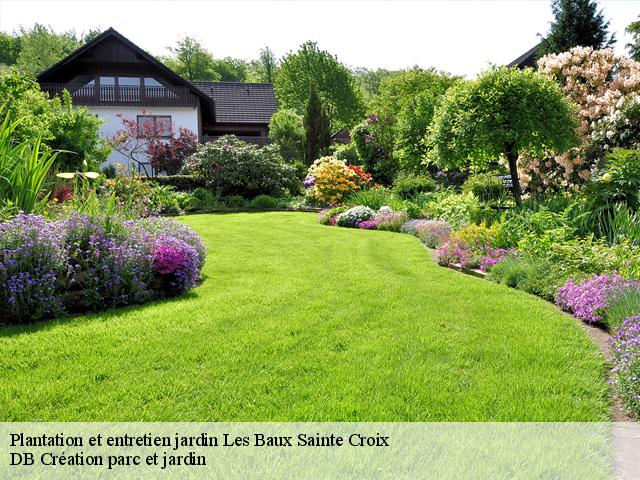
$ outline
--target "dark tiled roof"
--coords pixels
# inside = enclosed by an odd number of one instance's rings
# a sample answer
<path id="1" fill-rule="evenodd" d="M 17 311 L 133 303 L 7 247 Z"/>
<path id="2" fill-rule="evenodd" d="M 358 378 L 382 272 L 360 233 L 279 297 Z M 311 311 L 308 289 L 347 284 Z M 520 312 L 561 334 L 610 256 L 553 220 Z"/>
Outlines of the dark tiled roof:
<path id="1" fill-rule="evenodd" d="M 523 69 L 527 67 L 531 67 L 535 69 L 537 64 L 537 51 L 541 44 L 539 44 L 534 47 L 526 52 L 516 59 L 511 62 L 506 66 L 511 67 L 515 67 Z"/>
<path id="2" fill-rule="evenodd" d="M 215 101 L 215 118 L 217 123 L 269 123 L 272 116 L 277 110 L 274 92 L 272 84 L 231 82 L 192 82 L 193 85 Z"/>

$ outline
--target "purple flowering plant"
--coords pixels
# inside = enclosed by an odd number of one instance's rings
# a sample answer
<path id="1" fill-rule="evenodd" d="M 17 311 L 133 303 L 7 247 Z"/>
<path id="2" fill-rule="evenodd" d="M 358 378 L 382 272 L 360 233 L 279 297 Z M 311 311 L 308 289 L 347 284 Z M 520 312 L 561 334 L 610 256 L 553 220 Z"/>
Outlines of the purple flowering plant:
<path id="1" fill-rule="evenodd" d="M 446 221 L 440 220 L 425 220 L 416 226 L 416 234 L 428 248 L 437 248 L 450 240 L 451 231 L 451 227 Z"/>
<path id="2" fill-rule="evenodd" d="M 612 339 L 612 349 L 614 365 L 613 371 L 618 389 L 624 402 L 630 410 L 634 412 L 636 416 L 640 417 L 640 315 L 636 315 L 626 319 L 616 331 Z"/>
<path id="3" fill-rule="evenodd" d="M 516 250 L 513 248 L 506 249 L 502 248 L 497 248 L 493 249 L 489 249 L 486 254 L 482 259 L 480 266 L 480 270 L 484 272 L 488 272 L 491 268 L 502 261 L 508 255 L 515 254 Z"/>
<path id="4" fill-rule="evenodd" d="M 562 309 L 572 314 L 583 322 L 592 324 L 605 321 L 604 310 L 621 295 L 630 289 L 640 289 L 640 285 L 637 281 L 626 278 L 618 274 L 593 275 L 585 281 L 579 282 L 570 279 L 559 289 L 556 299 L 556 304 Z"/>
<path id="5" fill-rule="evenodd" d="M 57 220 L 48 220 L 38 215 L 21 215 L 0 224 L 0 303 L 0 322 L 17 323 L 51 318 L 65 313 L 95 311 L 116 306 L 140 303 L 155 298 L 174 295 L 194 286 L 198 282 L 206 253 L 204 244 L 198 235 L 186 226 L 169 219 L 157 219 L 123 220 L 118 217 L 75 215 Z M 168 261 L 158 266 L 159 245 L 164 247 L 163 256 L 171 247 L 181 256 L 170 273 L 163 273 L 170 265 Z"/>

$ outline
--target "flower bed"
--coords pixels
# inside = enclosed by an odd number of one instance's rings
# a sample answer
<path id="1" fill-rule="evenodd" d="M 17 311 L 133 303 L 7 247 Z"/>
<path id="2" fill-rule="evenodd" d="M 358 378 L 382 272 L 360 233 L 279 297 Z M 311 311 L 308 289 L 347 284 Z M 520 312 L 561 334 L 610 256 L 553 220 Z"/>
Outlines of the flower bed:
<path id="1" fill-rule="evenodd" d="M 20 215 L 11 220 L 0 224 L 0 302 L 4 306 L 0 312 L 0 322 L 18 323 L 55 317 L 65 314 L 101 310 L 117 306 L 142 303 L 149 300 L 177 295 L 195 286 L 199 280 L 205 256 L 205 247 L 198 235 L 191 229 L 173 220 L 151 218 L 127 221 L 112 217 L 93 217 L 77 215 L 58 220 L 49 220 L 37 215 Z"/>
<path id="2" fill-rule="evenodd" d="M 614 367 L 613 371 L 616 376 L 616 384 L 624 402 L 629 409 L 634 412 L 636 416 L 640 417 L 640 314 L 627 319 L 616 332 L 612 340 L 612 344 L 614 361 Z"/>

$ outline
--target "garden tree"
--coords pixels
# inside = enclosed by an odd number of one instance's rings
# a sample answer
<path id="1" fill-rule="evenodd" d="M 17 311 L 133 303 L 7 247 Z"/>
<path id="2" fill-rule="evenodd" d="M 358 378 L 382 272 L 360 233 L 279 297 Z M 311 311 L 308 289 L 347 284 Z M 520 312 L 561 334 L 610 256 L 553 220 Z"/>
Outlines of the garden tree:
<path id="1" fill-rule="evenodd" d="M 51 28 L 40 24 L 36 24 L 30 29 L 26 29 L 21 27 L 18 33 L 19 43 L 19 52 L 16 61 L 16 65 L 18 69 L 33 76 L 35 76 L 53 65 L 71 53 L 78 48 L 84 43 L 82 39 L 79 39 L 73 31 L 64 32 L 60 34 L 55 33 Z"/>
<path id="2" fill-rule="evenodd" d="M 450 86 L 460 79 L 438 70 L 415 68 L 390 76 L 381 82 L 379 95 L 370 103 L 375 114 L 371 117 L 376 119 L 374 123 L 368 122 L 360 126 L 373 135 L 375 148 L 368 145 L 358 151 L 375 155 L 373 160 L 362 158 L 363 162 L 375 162 L 378 168 L 391 168 L 395 171 L 388 174 L 378 173 L 377 180 L 393 178 L 399 163 L 402 168 L 414 173 L 422 169 L 421 165 L 426 149 L 423 139 L 432 117 L 435 106 Z"/>
<path id="3" fill-rule="evenodd" d="M 175 47 L 166 47 L 174 55 L 169 57 L 161 57 L 161 60 L 171 69 L 188 80 L 195 81 L 217 81 L 221 79 L 221 75 L 216 70 L 216 63 L 211 53 L 205 49 L 199 41 L 189 36 L 179 39 Z"/>
<path id="4" fill-rule="evenodd" d="M 9 66 L 11 65 L 15 65 L 20 49 L 20 45 L 18 37 L 8 34 L 4 32 L 0 32 L 0 64 Z"/>
<path id="5" fill-rule="evenodd" d="M 561 153 L 576 144 L 575 130 L 577 125 L 572 109 L 559 88 L 553 81 L 530 69 L 521 70 L 504 67 L 495 67 L 483 73 L 474 81 L 459 82 L 450 89 L 435 114 L 429 140 L 433 148 L 430 153 L 430 158 L 439 165 L 446 167 L 462 167 L 468 163 L 477 167 L 483 167 L 502 157 L 506 158 L 512 179 L 514 198 L 517 204 L 521 204 L 521 190 L 517 164 L 520 153 L 526 151 L 536 155 L 543 155 L 550 151 Z"/>
<path id="6" fill-rule="evenodd" d="M 590 47 L 598 49 L 610 46 L 615 43 L 615 34 L 609 34 L 609 22 L 605 21 L 602 10 L 598 11 L 598 3 L 594 0 L 552 0 L 552 8 L 554 20 L 551 24 L 549 32 L 543 40 L 538 50 L 538 55 L 542 56 L 551 53 L 560 53 L 577 46 Z"/>
<path id="7" fill-rule="evenodd" d="M 269 138 L 280 147 L 280 152 L 285 162 L 290 163 L 301 161 L 305 158 L 305 131 L 303 123 L 303 117 L 298 114 L 293 110 L 287 109 L 281 109 L 273 115 L 269 124 Z"/>
<path id="8" fill-rule="evenodd" d="M 280 107 L 295 109 L 299 114 L 303 114 L 307 105 L 311 86 L 316 88 L 317 92 L 326 108 L 330 119 L 332 128 L 336 129 L 353 125 L 363 114 L 363 102 L 353 76 L 351 72 L 327 51 L 320 50 L 315 43 L 310 41 L 303 44 L 297 52 L 291 52 L 283 58 L 276 74 L 274 86 L 276 94 Z"/>
<path id="9" fill-rule="evenodd" d="M 53 167 L 54 171 L 72 171 L 95 170 L 107 157 L 110 151 L 108 143 L 98 134 L 103 121 L 83 107 L 72 107 L 71 97 L 68 93 L 62 98 L 49 99 L 33 78 L 12 68 L 0 74 L 0 98 L 4 99 L 0 107 L 0 117 L 8 116 L 19 122 L 14 131 L 15 141 L 28 141 L 41 135 L 44 147 L 63 150 L 57 156 Z"/>
<path id="10" fill-rule="evenodd" d="M 238 82 L 242 82 L 247 81 L 249 68 L 248 67 L 247 62 L 241 59 L 237 59 L 229 57 L 225 57 L 224 59 L 219 59 L 214 61 L 213 69 L 219 76 L 219 81 Z"/>
<path id="11" fill-rule="evenodd" d="M 626 28 L 626 32 L 632 36 L 632 42 L 626 44 L 627 49 L 629 50 L 629 54 L 631 58 L 637 61 L 640 61 L 640 19 L 633 22 Z"/>
<path id="12" fill-rule="evenodd" d="M 369 115 L 365 121 L 354 127 L 351 131 L 351 137 L 354 144 L 358 157 L 367 170 L 372 176 L 375 182 L 384 185 L 390 185 L 396 177 L 398 167 L 398 163 L 396 159 L 393 155 L 393 131 L 385 126 L 377 115 Z"/>
<path id="13" fill-rule="evenodd" d="M 183 128 L 176 134 L 172 124 L 168 125 L 157 122 L 145 122 L 140 126 L 136 118 L 129 118 L 121 114 L 117 114 L 123 124 L 123 128 L 117 131 L 109 140 L 111 147 L 128 158 L 149 176 L 149 172 L 145 164 L 149 163 L 157 172 L 164 172 L 170 175 L 176 174 L 182 169 L 185 159 L 190 155 L 195 152 L 197 144 L 197 136 L 190 130 Z M 153 116 L 152 113 L 143 111 L 143 115 Z"/>
<path id="14" fill-rule="evenodd" d="M 400 70 L 392 70 L 380 69 L 373 70 L 365 68 L 355 68 L 353 72 L 357 85 L 359 86 L 366 104 L 369 105 L 374 98 L 379 94 L 380 84 L 384 79 L 391 78 L 403 72 Z"/>
<path id="15" fill-rule="evenodd" d="M 12 34 L 0 32 L 0 64 L 7 65 L 15 65 L 21 70 L 34 76 L 59 61 L 80 46 L 94 38 L 102 32 L 98 29 L 91 29 L 78 37 L 74 31 L 56 33 L 51 28 L 40 24 L 35 24 L 30 30 L 22 27 Z"/>
<path id="16" fill-rule="evenodd" d="M 309 91 L 306 111 L 304 117 L 305 139 L 304 145 L 306 162 L 309 166 L 316 160 L 321 157 L 328 154 L 331 134 L 330 129 L 330 121 L 321 99 L 313 84 Z"/>
<path id="17" fill-rule="evenodd" d="M 445 93 L 449 87 L 455 83 L 459 78 L 432 68 L 428 69 L 413 67 L 413 68 L 383 80 L 380 85 L 379 94 L 373 101 L 373 108 L 380 116 L 395 120 L 402 110 L 412 103 L 417 95 L 421 93 L 431 94 L 437 97 Z"/>
<path id="18" fill-rule="evenodd" d="M 274 81 L 276 70 L 278 66 L 278 62 L 272 50 L 267 46 L 260 50 L 258 59 L 252 61 L 250 65 L 250 75 L 252 81 L 262 83 L 273 83 Z"/>

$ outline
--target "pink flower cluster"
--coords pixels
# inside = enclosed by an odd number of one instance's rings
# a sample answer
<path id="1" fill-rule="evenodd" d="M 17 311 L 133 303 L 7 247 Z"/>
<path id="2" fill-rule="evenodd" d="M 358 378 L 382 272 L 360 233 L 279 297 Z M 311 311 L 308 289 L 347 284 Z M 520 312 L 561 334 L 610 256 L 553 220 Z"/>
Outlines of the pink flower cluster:
<path id="1" fill-rule="evenodd" d="M 486 272 L 494 266 L 502 261 L 507 255 L 516 253 L 514 248 L 508 249 L 498 248 L 496 249 L 490 249 L 487 253 L 482 260 L 480 264 L 480 271 Z"/>
<path id="2" fill-rule="evenodd" d="M 558 292 L 556 302 L 560 308 L 572 314 L 577 318 L 586 323 L 597 323 L 603 321 L 603 310 L 621 294 L 630 289 L 640 289 L 640 284 L 636 281 L 628 279 L 617 274 L 611 275 L 604 274 L 591 277 L 585 281 L 576 283 L 570 278 Z"/>
<path id="3" fill-rule="evenodd" d="M 156 240 L 156 244 L 152 251 L 154 270 L 162 275 L 172 276 L 168 284 L 180 292 L 196 285 L 199 279 L 198 254 L 195 248 L 180 239 L 168 237 L 160 237 Z"/>
<path id="4" fill-rule="evenodd" d="M 579 132 L 582 137 L 583 145 L 562 155 L 549 156 L 548 158 L 531 158 L 523 155 L 520 160 L 523 181 L 542 190 L 543 185 L 570 187 L 578 185 L 589 179 L 592 165 L 585 159 L 583 152 L 593 133 L 594 127 L 598 120 L 613 113 L 625 97 L 637 93 L 640 88 L 640 62 L 618 55 L 611 49 L 594 50 L 590 47 L 576 47 L 564 53 L 547 55 L 538 61 L 539 71 L 558 82 L 567 98 L 577 105 L 580 123 Z"/>

